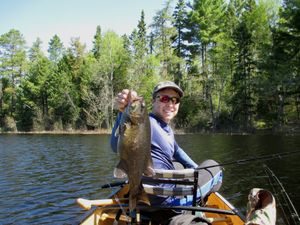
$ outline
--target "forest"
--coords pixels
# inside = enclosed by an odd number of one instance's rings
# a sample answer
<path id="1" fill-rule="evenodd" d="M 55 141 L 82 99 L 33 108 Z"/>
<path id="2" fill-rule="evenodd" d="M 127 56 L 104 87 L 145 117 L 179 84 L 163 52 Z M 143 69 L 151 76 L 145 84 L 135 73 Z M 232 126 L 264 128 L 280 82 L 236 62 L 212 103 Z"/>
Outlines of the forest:
<path id="1" fill-rule="evenodd" d="M 54 33 L 48 44 L 47 53 L 42 50 L 42 42 L 39 38 L 28 48 L 25 39 L 21 32 L 13 28 L 0 36 L 0 132 L 84 131 L 105 129 L 110 130 L 117 114 L 114 104 L 116 93 L 125 88 L 135 89 L 146 100 L 151 110 L 151 93 L 157 82 L 164 80 L 173 80 L 184 90 L 179 112 L 173 125 L 177 129 L 189 132 L 224 132 L 253 133 L 259 130 L 285 132 L 300 131 L 300 0 L 285 0 L 278 2 L 274 0 L 195 0 L 191 1 L 179 0 L 173 1 L 169 0 L 157 11 L 150 24 L 146 24 L 144 10 L 137 19 L 137 26 L 130 34 L 121 36 L 111 30 L 103 32 L 100 24 L 95 29 L 92 49 L 88 50 L 79 38 L 71 38 L 69 47 L 64 46 L 59 36 Z"/>

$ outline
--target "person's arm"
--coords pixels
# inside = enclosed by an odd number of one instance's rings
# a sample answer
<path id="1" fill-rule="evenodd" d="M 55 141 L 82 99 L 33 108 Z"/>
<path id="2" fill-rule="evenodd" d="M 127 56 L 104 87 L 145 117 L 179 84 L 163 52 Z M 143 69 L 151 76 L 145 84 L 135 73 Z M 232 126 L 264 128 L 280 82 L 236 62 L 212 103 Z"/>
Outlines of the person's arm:
<path id="1" fill-rule="evenodd" d="M 175 148 L 174 159 L 182 164 L 186 168 L 197 168 L 198 166 L 198 164 L 193 161 L 184 151 L 183 149 L 179 147 L 177 143 L 175 143 Z"/>
<path id="2" fill-rule="evenodd" d="M 111 149 L 115 152 L 117 152 L 118 148 L 117 150 L 118 147 L 117 144 L 118 146 L 118 135 L 116 133 L 119 126 L 122 114 L 123 113 L 119 112 L 113 128 L 112 131 L 111 135 L 110 140 Z"/>
<path id="3" fill-rule="evenodd" d="M 129 91 L 129 89 L 124 89 L 117 95 L 116 100 L 116 107 L 117 107 L 119 111 L 116 121 L 112 130 L 112 135 L 111 133 L 110 141 L 111 149 L 115 152 L 117 152 L 118 144 L 118 135 L 116 135 L 117 130 L 119 126 L 121 119 L 122 113 L 127 105 L 128 103 L 129 93 L 132 95 L 129 97 L 133 98 L 137 96 L 137 93 L 134 91 L 133 90 Z"/>

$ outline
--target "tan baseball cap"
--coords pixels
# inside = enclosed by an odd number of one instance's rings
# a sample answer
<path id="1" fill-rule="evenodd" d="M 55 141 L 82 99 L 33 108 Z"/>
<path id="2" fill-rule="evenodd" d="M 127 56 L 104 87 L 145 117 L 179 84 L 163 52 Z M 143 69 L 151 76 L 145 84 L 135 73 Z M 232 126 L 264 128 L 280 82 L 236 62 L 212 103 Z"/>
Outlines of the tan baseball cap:
<path id="1" fill-rule="evenodd" d="M 183 96 L 183 92 L 181 88 L 178 85 L 171 81 L 162 81 L 164 82 L 159 82 L 155 87 L 153 91 L 152 96 L 154 97 L 156 93 L 163 89 L 170 88 L 175 90 L 179 95 L 181 97 Z"/>

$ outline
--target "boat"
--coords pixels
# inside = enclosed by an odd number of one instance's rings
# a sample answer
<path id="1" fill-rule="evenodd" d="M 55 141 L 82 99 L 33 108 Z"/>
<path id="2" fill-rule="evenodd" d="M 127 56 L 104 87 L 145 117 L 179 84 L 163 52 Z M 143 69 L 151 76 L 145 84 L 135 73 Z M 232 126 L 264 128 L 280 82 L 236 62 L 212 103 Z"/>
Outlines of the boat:
<path id="1" fill-rule="evenodd" d="M 195 221 L 203 221 L 202 224 L 223 225 L 236 225 L 261 224 L 276 225 L 277 208 L 284 211 L 284 224 L 291 224 L 300 225 L 300 220 L 299 215 L 279 180 L 270 168 L 264 165 L 265 171 L 273 190 L 273 195 L 269 190 L 258 188 L 253 188 L 248 196 L 247 212 L 245 216 L 218 192 L 209 193 L 200 203 L 197 199 L 197 191 L 202 188 L 197 186 L 198 173 L 196 169 L 170 170 L 160 171 L 156 170 L 156 178 L 150 178 L 150 183 L 171 183 L 186 187 L 186 185 L 191 187 L 183 191 L 174 190 L 173 193 L 184 193 L 183 196 L 192 196 L 192 206 L 182 206 L 156 205 L 138 204 L 134 212 L 130 212 L 128 199 L 129 185 L 127 181 L 123 181 L 104 185 L 100 188 L 107 188 L 118 187 L 118 189 L 106 199 L 95 200 L 77 199 L 77 203 L 83 208 L 88 210 L 76 224 L 83 225 L 140 224 L 162 224 L 172 224 L 173 219 L 181 217 L 187 221 L 193 219 L 198 219 Z M 145 192 L 149 194 L 157 194 L 152 192 L 154 189 L 147 186 L 147 179 L 143 179 L 142 181 Z M 158 193 L 168 193 L 168 195 L 173 195 L 167 191 L 159 190 Z M 182 177 L 187 178 L 189 179 L 182 179 Z M 189 194 L 186 190 L 190 190 Z"/>
<path id="2" fill-rule="evenodd" d="M 82 225 L 90 225 L 131 224 L 167 224 L 178 219 L 186 219 L 185 217 L 191 220 L 202 220 L 207 222 L 207 224 L 232 225 L 240 225 L 245 224 L 245 217 L 218 192 L 212 192 L 199 201 L 198 194 L 202 187 L 198 187 L 198 180 L 199 170 L 195 169 L 183 169 L 181 170 L 155 170 L 155 177 L 148 178 L 144 177 L 142 181 L 143 188 L 145 193 L 144 198 L 134 211 L 129 211 L 129 205 L 128 194 L 130 185 L 125 182 L 121 184 L 118 190 L 107 199 L 93 200 L 77 199 L 78 204 L 83 208 L 89 210 L 78 224 Z M 147 194 L 162 194 L 168 196 L 185 196 L 191 204 L 187 206 L 177 205 L 150 205 Z M 155 184 L 167 183 L 176 184 L 174 187 L 162 187 Z M 182 214 L 185 218 L 181 218 Z"/>
<path id="3" fill-rule="evenodd" d="M 183 169 L 181 170 L 155 170 L 156 173 L 154 177 L 144 177 L 142 180 L 144 194 L 142 199 L 134 210 L 130 211 L 129 206 L 128 194 L 130 190 L 130 185 L 126 182 L 118 182 L 119 189 L 107 199 L 93 200 L 77 199 L 77 203 L 83 208 L 89 210 L 80 221 L 78 225 L 86 225 L 143 224 L 148 225 L 159 224 L 161 225 L 190 224 L 201 221 L 203 225 L 208 224 L 225 225 L 262 224 L 275 225 L 276 219 L 276 202 L 274 196 L 267 190 L 259 188 L 255 188 L 250 191 L 248 206 L 249 210 L 246 217 L 229 202 L 218 192 L 212 192 L 199 199 L 199 194 L 205 185 L 198 188 L 198 181 L 199 169 Z M 192 205 L 151 205 L 147 194 L 171 196 L 182 196 L 182 198 L 189 199 L 188 202 Z M 155 185 L 162 183 L 177 184 L 170 187 Z M 106 187 L 114 186 L 110 184 Z"/>
<path id="4" fill-rule="evenodd" d="M 156 206 L 138 205 L 136 209 L 136 213 L 130 213 L 128 206 L 128 198 L 125 198 L 129 190 L 129 185 L 125 184 L 124 186 L 119 188 L 109 199 L 91 200 L 78 199 L 77 202 L 85 209 L 90 209 L 79 222 L 80 225 L 99 225 L 122 224 L 129 224 L 133 223 L 144 224 L 166 224 L 170 218 L 175 216 L 182 212 L 182 211 L 189 212 L 191 216 L 200 217 L 212 224 L 227 225 L 241 225 L 245 224 L 245 217 L 218 192 L 211 193 L 208 197 L 204 206 L 166 206 L 162 205 Z"/>

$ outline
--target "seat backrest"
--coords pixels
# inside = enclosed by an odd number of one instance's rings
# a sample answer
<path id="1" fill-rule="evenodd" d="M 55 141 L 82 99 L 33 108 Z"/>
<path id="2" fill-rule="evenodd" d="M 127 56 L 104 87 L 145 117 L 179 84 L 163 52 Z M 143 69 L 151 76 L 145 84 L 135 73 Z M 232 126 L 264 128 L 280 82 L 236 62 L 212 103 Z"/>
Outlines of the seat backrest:
<path id="1" fill-rule="evenodd" d="M 156 173 L 154 177 L 144 177 L 142 180 L 143 186 L 146 193 L 155 195 L 172 196 L 182 196 L 191 195 L 193 196 L 192 205 L 196 207 L 197 199 L 198 177 L 198 170 L 192 169 L 170 170 L 155 169 L 155 173 Z M 175 187 L 169 187 L 157 186 L 154 184 L 175 184 Z"/>

